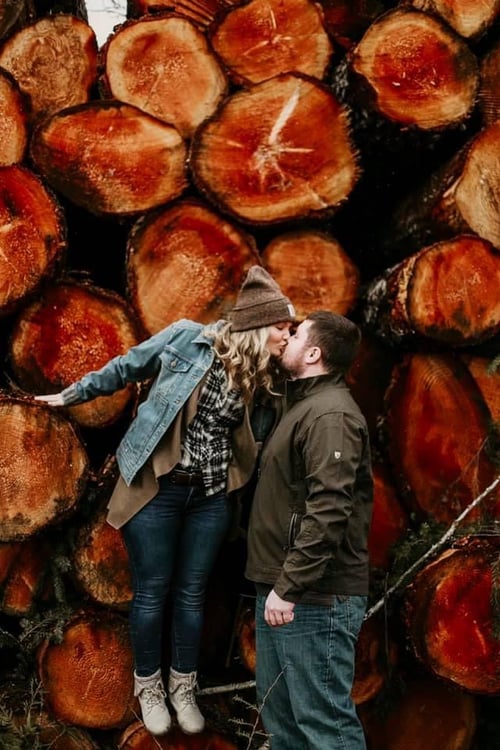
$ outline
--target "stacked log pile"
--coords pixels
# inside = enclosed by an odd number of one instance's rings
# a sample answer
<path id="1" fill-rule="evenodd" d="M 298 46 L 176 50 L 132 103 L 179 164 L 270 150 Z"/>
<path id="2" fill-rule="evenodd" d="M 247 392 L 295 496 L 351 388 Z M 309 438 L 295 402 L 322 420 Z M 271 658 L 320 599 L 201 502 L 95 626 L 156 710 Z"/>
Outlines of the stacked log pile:
<path id="1" fill-rule="evenodd" d="M 0 721 L 14 748 L 49 745 L 57 750 L 149 750 L 155 748 L 256 749 L 262 741 L 252 684 L 256 666 L 251 585 L 243 577 L 245 513 L 222 551 L 210 588 L 200 670 L 203 706 L 210 719 L 207 733 L 191 739 L 174 732 L 156 743 L 143 729 L 132 692 L 132 659 L 126 626 L 131 592 L 127 556 L 120 534 L 106 524 L 104 510 L 117 475 L 113 454 L 146 384 L 62 412 L 33 401 L 32 394 L 57 391 L 181 316 L 208 322 L 226 315 L 249 266 L 259 262 L 271 271 L 302 317 L 311 309 L 326 308 L 353 317 L 363 329 L 363 343 L 348 381 L 369 422 L 374 454 L 375 506 L 370 539 L 373 602 L 385 600 L 365 621 L 358 646 L 354 694 L 371 750 L 491 750 L 497 733 L 500 690 L 500 503 L 498 426 L 500 422 L 500 5 L 498 0 L 411 0 L 267 0 L 128 0 L 128 21 L 116 28 L 100 49 L 80 2 L 0 2 L 0 345 L 5 363 L 0 380 Z M 240 703 L 210 688 L 235 681 L 246 686 Z"/>

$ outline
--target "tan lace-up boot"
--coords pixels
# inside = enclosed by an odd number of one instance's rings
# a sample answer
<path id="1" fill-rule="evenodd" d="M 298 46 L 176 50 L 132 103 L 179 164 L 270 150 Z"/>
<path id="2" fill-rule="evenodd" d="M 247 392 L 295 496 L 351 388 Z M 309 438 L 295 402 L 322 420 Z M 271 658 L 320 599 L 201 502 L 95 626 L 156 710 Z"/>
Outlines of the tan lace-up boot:
<path id="1" fill-rule="evenodd" d="M 165 700 L 166 694 L 163 683 L 160 670 L 157 670 L 153 675 L 146 677 L 137 676 L 134 672 L 134 695 L 138 697 L 141 708 L 143 722 L 147 730 L 154 735 L 161 735 L 167 733 L 171 726 L 171 718 Z"/>
<path id="2" fill-rule="evenodd" d="M 168 693 L 171 705 L 176 711 L 178 724 L 186 734 L 195 734 L 201 732 L 205 726 L 205 720 L 198 707 L 195 698 L 195 693 L 197 686 L 197 673 L 193 672 L 185 674 L 170 669 L 170 673 L 168 687 Z"/>

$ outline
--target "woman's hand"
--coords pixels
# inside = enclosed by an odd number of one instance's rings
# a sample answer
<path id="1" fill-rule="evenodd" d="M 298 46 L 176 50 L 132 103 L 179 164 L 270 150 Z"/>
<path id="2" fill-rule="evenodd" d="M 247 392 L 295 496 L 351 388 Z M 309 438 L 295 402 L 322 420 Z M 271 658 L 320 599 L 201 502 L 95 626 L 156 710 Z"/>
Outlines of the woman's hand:
<path id="1" fill-rule="evenodd" d="M 40 395 L 34 396 L 35 400 L 44 402 L 51 406 L 64 406 L 64 402 L 61 393 L 55 393 L 57 394 Z"/>

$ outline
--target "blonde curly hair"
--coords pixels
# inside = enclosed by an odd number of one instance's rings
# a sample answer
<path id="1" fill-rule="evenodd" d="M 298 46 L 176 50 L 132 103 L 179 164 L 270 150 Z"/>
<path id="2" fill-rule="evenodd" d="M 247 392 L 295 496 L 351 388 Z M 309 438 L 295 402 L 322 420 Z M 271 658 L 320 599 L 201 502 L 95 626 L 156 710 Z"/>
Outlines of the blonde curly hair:
<path id="1" fill-rule="evenodd" d="M 273 382 L 269 369 L 270 354 L 266 347 L 270 327 L 263 327 L 240 332 L 231 331 L 231 324 L 227 323 L 215 333 L 213 347 L 216 354 L 224 365 L 228 379 L 228 389 L 235 388 L 241 390 L 243 399 L 248 403 L 257 389 L 262 388 L 271 393 Z"/>

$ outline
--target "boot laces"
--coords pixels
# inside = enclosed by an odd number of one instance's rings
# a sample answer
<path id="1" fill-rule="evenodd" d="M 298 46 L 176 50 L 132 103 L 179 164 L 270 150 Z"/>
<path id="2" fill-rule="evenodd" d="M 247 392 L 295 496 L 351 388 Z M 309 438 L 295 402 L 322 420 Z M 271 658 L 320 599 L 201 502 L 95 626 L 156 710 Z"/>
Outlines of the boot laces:
<path id="1" fill-rule="evenodd" d="M 184 701 L 192 705 L 196 705 L 195 692 L 197 684 L 195 679 L 191 679 L 185 683 L 181 683 L 179 690 Z"/>
<path id="2" fill-rule="evenodd" d="M 163 704 L 166 697 L 166 693 L 162 686 L 160 681 L 153 686 L 149 686 L 144 688 L 141 692 L 140 696 L 145 702 L 149 710 L 150 710 L 159 704 Z"/>

